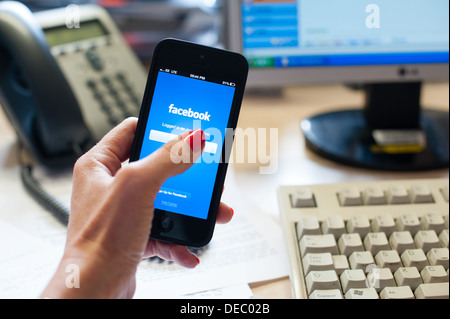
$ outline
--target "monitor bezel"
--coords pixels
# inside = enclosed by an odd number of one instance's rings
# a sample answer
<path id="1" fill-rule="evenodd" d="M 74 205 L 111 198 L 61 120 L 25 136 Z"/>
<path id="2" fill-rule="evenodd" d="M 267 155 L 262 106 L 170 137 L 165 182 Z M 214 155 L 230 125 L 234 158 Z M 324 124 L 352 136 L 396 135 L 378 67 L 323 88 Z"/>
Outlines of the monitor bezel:
<path id="1" fill-rule="evenodd" d="M 431 82 L 448 81 L 449 77 L 449 64 L 438 63 L 434 64 L 408 64 L 384 65 L 362 66 L 337 66 L 315 67 L 275 68 L 251 68 L 248 79 L 247 87 L 268 87 L 272 88 L 306 84 L 333 84 L 337 83 L 352 84 L 380 83 L 391 82 Z M 225 13 L 225 23 L 226 27 L 225 40 L 227 49 L 243 54 L 243 40 L 242 23 L 241 0 L 227 0 L 224 7 Z"/>

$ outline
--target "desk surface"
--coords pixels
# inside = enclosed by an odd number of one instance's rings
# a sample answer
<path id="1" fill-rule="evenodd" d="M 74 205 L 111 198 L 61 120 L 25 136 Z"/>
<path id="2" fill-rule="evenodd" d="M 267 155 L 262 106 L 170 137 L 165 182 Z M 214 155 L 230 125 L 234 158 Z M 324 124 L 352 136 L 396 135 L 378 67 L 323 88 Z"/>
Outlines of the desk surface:
<path id="1" fill-rule="evenodd" d="M 250 95 L 245 97 L 239 122 L 239 128 L 264 128 L 268 130 L 272 128 L 278 128 L 279 141 L 278 148 L 278 168 L 274 174 L 263 175 L 259 173 L 260 163 L 250 164 L 231 164 L 229 169 L 233 171 L 234 181 L 233 186 L 242 189 L 247 201 L 257 209 L 278 219 L 278 211 L 276 197 L 276 188 L 283 184 L 317 184 L 384 179 L 398 179 L 448 177 L 449 169 L 429 172 L 409 173 L 378 172 L 348 167 L 328 161 L 306 150 L 299 124 L 301 119 L 322 112 L 335 110 L 360 108 L 364 100 L 362 92 L 354 91 L 341 86 L 312 86 L 286 89 L 282 95 L 277 97 Z M 0 171 L 16 165 L 14 153 L 15 135 L 3 112 L 0 112 Z M 449 83 L 444 83 L 424 85 L 422 104 L 425 108 L 449 110 Z M 256 298 L 291 298 L 289 278 L 250 285 Z"/>

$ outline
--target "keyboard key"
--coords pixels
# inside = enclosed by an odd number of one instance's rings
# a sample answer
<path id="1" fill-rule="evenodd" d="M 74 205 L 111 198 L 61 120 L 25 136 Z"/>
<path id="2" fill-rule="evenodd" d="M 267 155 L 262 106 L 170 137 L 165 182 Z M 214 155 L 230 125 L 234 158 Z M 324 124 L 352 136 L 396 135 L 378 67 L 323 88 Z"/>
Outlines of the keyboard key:
<path id="1" fill-rule="evenodd" d="M 436 266 L 440 265 L 444 267 L 445 269 L 449 269 L 449 249 L 447 248 L 433 248 L 428 252 L 427 257 L 428 261 L 431 266 Z"/>
<path id="2" fill-rule="evenodd" d="M 418 184 L 411 187 L 411 198 L 413 203 L 434 203 L 434 199 L 429 188 L 426 184 Z"/>
<path id="3" fill-rule="evenodd" d="M 291 269 L 296 278 L 303 277 L 292 287 L 295 297 L 305 296 L 301 290 L 307 291 L 310 299 L 375 298 L 379 297 L 386 298 L 416 298 L 430 298 L 448 296 L 448 291 L 432 293 L 431 289 L 443 289 L 436 285 L 446 284 L 448 290 L 449 272 L 449 224 L 448 201 L 443 193 L 448 192 L 448 179 L 441 179 L 434 181 L 424 180 L 392 181 L 354 184 L 302 186 L 297 188 L 283 187 L 279 191 L 281 203 L 280 207 L 288 209 L 281 212 L 285 220 L 295 220 L 295 223 L 286 228 L 288 238 L 298 237 L 296 250 L 292 250 L 291 263 L 301 263 Z M 294 209 L 295 205 L 311 207 L 311 209 Z"/>
<path id="4" fill-rule="evenodd" d="M 342 206 L 359 206 L 363 205 L 362 201 L 361 194 L 357 187 L 346 187 L 340 191 L 338 195 L 340 202 Z"/>
<path id="5" fill-rule="evenodd" d="M 402 215 L 397 219 L 397 223 L 396 223 L 398 232 L 399 231 L 409 231 L 412 235 L 413 237 L 420 229 L 420 222 L 417 216 L 412 214 L 404 214 L 406 215 Z"/>
<path id="6" fill-rule="evenodd" d="M 345 295 L 345 299 L 379 299 L 379 295 L 378 294 L 374 288 L 360 288 L 356 289 L 350 289 Z"/>
<path id="7" fill-rule="evenodd" d="M 377 185 L 375 185 L 366 188 L 363 193 L 363 200 L 365 205 L 386 205 L 387 203 L 387 199 L 381 187 Z"/>
<path id="8" fill-rule="evenodd" d="M 450 230 L 446 229 L 444 231 L 443 230 L 439 236 L 439 239 L 441 246 L 448 249 L 449 247 L 449 231 Z"/>
<path id="9" fill-rule="evenodd" d="M 299 221 L 297 223 L 297 234 L 299 239 L 300 239 L 305 235 L 320 235 L 321 233 L 318 219 L 314 216 L 304 216 L 306 217 L 301 217 Z"/>
<path id="10" fill-rule="evenodd" d="M 306 254 L 311 253 L 325 253 L 329 252 L 333 255 L 337 255 L 339 254 L 334 236 L 330 234 L 326 235 L 305 235 L 300 241 L 300 251 L 302 256 L 306 256 Z"/>
<path id="11" fill-rule="evenodd" d="M 410 204 L 411 202 L 407 189 L 403 186 L 399 185 L 397 185 L 389 187 L 388 192 L 387 190 L 388 203 L 392 205 L 397 204 Z"/>
<path id="12" fill-rule="evenodd" d="M 433 248 L 440 248 L 441 246 L 439 239 L 435 231 L 433 230 L 422 230 L 418 232 L 414 238 L 414 241 L 417 248 L 422 249 L 427 254 L 429 250 Z"/>
<path id="13" fill-rule="evenodd" d="M 341 236 L 338 242 L 340 253 L 348 257 L 354 252 L 357 251 L 364 251 L 363 243 L 359 234 L 354 233 L 352 234 L 345 234 Z"/>
<path id="14" fill-rule="evenodd" d="M 346 270 L 350 269 L 350 268 L 347 257 L 344 255 L 335 255 L 333 256 L 332 256 L 334 264 L 334 268 L 338 276 L 339 276 Z"/>
<path id="15" fill-rule="evenodd" d="M 447 281 L 446 283 L 442 283 L 424 284 L 420 285 L 415 292 L 415 297 L 418 299 L 449 299 L 449 284 Z"/>
<path id="16" fill-rule="evenodd" d="M 409 249 L 404 252 L 401 256 L 401 258 L 402 262 L 405 267 L 416 267 L 420 272 L 424 267 L 429 265 L 428 261 L 422 249 Z"/>
<path id="17" fill-rule="evenodd" d="M 304 257 L 302 261 L 303 263 L 303 268 L 305 275 L 309 274 L 309 272 L 314 271 L 321 271 L 334 270 L 334 262 L 331 254 L 329 253 L 324 253 L 322 254 L 308 254 Z"/>
<path id="18" fill-rule="evenodd" d="M 311 299 L 343 299 L 342 293 L 340 289 L 334 289 L 332 290 L 316 290 L 308 297 Z"/>
<path id="19" fill-rule="evenodd" d="M 355 252 L 349 257 L 349 261 L 351 269 L 360 269 L 364 271 L 364 273 L 368 273 L 370 270 L 368 266 L 371 265 L 375 265 L 375 262 L 373 257 L 371 253 L 367 251 L 363 251 L 361 252 Z"/>
<path id="20" fill-rule="evenodd" d="M 394 250 L 386 250 L 384 251 L 380 251 L 375 257 L 376 262 L 379 268 L 387 268 L 394 272 L 400 267 L 404 266 L 403 265 L 400 258 L 399 254 Z"/>
<path id="21" fill-rule="evenodd" d="M 391 270 L 387 268 L 375 268 L 377 269 L 372 269 L 367 275 L 367 280 L 369 287 L 376 289 L 377 292 L 381 292 L 384 288 L 389 287 L 395 287 L 396 283 L 393 275 Z"/>
<path id="22" fill-rule="evenodd" d="M 370 222 L 367 216 L 353 216 L 348 220 L 347 225 L 347 232 L 350 233 L 356 233 L 360 234 L 361 238 L 364 238 L 371 230 Z"/>
<path id="23" fill-rule="evenodd" d="M 401 267 L 394 273 L 394 277 L 396 281 L 398 286 L 408 286 L 413 290 L 414 290 L 420 285 L 423 283 L 422 278 L 417 268 L 415 267 Z"/>
<path id="24" fill-rule="evenodd" d="M 305 280 L 307 288 L 309 294 L 316 290 L 325 290 L 340 289 L 340 285 L 339 280 L 335 271 L 312 271 L 306 276 Z"/>
<path id="25" fill-rule="evenodd" d="M 382 232 L 378 232 L 376 233 L 370 233 L 365 237 L 364 241 L 364 245 L 366 250 L 372 252 L 370 253 L 374 256 L 379 252 L 382 250 L 389 250 L 390 248 L 386 234 Z"/>
<path id="26" fill-rule="evenodd" d="M 321 226 L 322 232 L 324 234 L 332 234 L 334 235 L 336 240 L 338 240 L 342 234 L 346 233 L 346 228 L 345 223 L 342 217 L 340 216 L 328 216 L 323 222 Z"/>
<path id="27" fill-rule="evenodd" d="M 445 270 L 443 266 L 426 266 L 421 272 L 422 279 L 425 284 L 430 283 L 448 282 L 447 272 Z"/>
<path id="28" fill-rule="evenodd" d="M 396 230 L 396 227 L 394 219 L 391 215 L 379 215 L 373 220 L 371 224 L 372 230 L 374 232 L 381 232 L 385 233 L 387 237 L 390 237 L 392 233 Z"/>
<path id="29" fill-rule="evenodd" d="M 366 276 L 365 275 L 362 269 L 354 269 L 352 270 L 348 270 L 344 271 L 340 278 L 343 292 L 346 293 L 351 289 L 358 288 L 367 288 Z"/>
<path id="30" fill-rule="evenodd" d="M 428 213 L 423 216 L 421 220 L 421 229 L 424 230 L 433 230 L 438 234 L 442 232 L 445 228 L 445 225 L 444 218 L 439 214 Z"/>
<path id="31" fill-rule="evenodd" d="M 397 231 L 399 232 L 394 232 L 391 236 L 389 240 L 389 243 L 392 249 L 396 250 L 399 254 L 400 256 L 405 250 L 410 249 L 415 249 L 416 247 L 413 239 L 410 232 L 408 231 Z"/>
<path id="32" fill-rule="evenodd" d="M 383 290 L 380 294 L 380 298 L 383 299 L 415 299 L 412 291 L 410 287 L 406 286 L 401 286 L 403 287 L 388 287 L 384 289 Z"/>
<path id="33" fill-rule="evenodd" d="M 309 188 L 298 188 L 292 195 L 291 193 L 291 198 L 292 202 L 291 203 L 293 208 L 305 208 L 316 207 L 316 203 L 313 195 Z"/>

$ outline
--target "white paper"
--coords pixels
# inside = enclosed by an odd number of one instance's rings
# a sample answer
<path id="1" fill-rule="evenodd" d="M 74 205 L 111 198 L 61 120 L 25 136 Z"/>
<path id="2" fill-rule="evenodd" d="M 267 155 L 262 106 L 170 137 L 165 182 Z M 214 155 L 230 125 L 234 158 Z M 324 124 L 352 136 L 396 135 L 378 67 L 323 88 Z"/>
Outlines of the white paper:
<path id="1" fill-rule="evenodd" d="M 17 298 L 24 299 L 31 299 L 38 298 L 40 294 L 46 286 L 56 269 L 62 254 L 51 245 L 47 244 L 35 237 L 27 234 L 6 223 L 0 221 L 0 299 L 13 299 Z"/>
<path id="2" fill-rule="evenodd" d="M 172 298 L 200 291 L 205 291 L 223 287 L 228 287 L 280 278 L 288 275 L 288 269 L 284 250 L 279 248 L 284 246 L 281 230 L 271 219 L 264 215 L 246 211 L 245 214 L 237 214 L 229 225 L 217 225 L 214 237 L 208 248 L 200 257 L 200 265 L 193 269 L 187 269 L 174 264 L 143 261 L 137 271 L 137 287 L 135 298 Z"/>
<path id="3" fill-rule="evenodd" d="M 178 299 L 249 299 L 253 297 L 253 294 L 248 284 L 241 284 L 241 285 L 223 288 L 220 288 L 192 294 L 184 295 Z"/>
<path id="4" fill-rule="evenodd" d="M 40 206 L 35 199 L 30 196 L 26 191 L 20 180 L 20 172 L 18 167 L 14 167 L 9 169 L 0 169 L 0 220 L 8 223 L 27 234 L 37 237 L 46 243 L 50 243 L 59 247 L 64 247 L 66 234 L 66 227 L 49 212 Z M 37 168 L 33 174 L 48 192 L 63 203 L 69 206 L 70 202 L 72 175 L 68 173 L 55 176 L 53 175 L 46 175 L 41 169 Z"/>
<path id="5" fill-rule="evenodd" d="M 212 243 L 208 246 L 208 250 L 200 256 L 201 263 L 195 270 L 189 270 L 173 264 L 164 263 L 160 264 L 143 261 L 138 269 L 136 298 L 178 298 L 188 294 L 216 291 L 228 296 L 233 287 L 241 287 L 253 282 L 263 281 L 288 276 L 288 266 L 284 242 L 278 221 L 266 212 L 262 212 L 255 206 L 251 204 L 242 189 L 235 186 L 234 172 L 230 171 L 227 178 L 226 189 L 223 200 L 235 210 L 235 216 L 230 224 L 217 226 Z M 64 247 L 66 228 L 35 202 L 24 190 L 20 182 L 19 173 L 17 167 L 1 171 L 0 186 L 0 220 L 12 224 L 22 231 L 1 230 L 0 253 L 0 298 L 36 298 L 50 279 L 60 260 Z M 71 185 L 71 174 L 64 174 L 60 176 L 48 176 L 37 169 L 35 176 L 42 182 L 43 186 L 65 203 L 69 204 Z M 247 294 L 241 289 L 236 291 L 236 298 Z M 50 250 L 44 247 L 57 247 Z"/>

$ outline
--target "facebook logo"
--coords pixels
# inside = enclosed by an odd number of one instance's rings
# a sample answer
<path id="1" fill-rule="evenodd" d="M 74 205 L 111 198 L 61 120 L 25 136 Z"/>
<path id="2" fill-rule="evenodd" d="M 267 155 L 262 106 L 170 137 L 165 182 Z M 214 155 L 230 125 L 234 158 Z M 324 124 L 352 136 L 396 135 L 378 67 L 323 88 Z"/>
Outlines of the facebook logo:
<path id="1" fill-rule="evenodd" d="M 174 107 L 174 103 L 169 106 L 169 113 L 180 115 L 186 117 L 203 120 L 210 122 L 210 115 L 208 112 L 204 113 L 194 112 L 190 107 L 188 110 Z"/>

